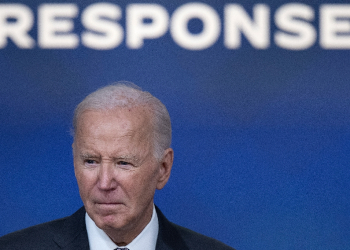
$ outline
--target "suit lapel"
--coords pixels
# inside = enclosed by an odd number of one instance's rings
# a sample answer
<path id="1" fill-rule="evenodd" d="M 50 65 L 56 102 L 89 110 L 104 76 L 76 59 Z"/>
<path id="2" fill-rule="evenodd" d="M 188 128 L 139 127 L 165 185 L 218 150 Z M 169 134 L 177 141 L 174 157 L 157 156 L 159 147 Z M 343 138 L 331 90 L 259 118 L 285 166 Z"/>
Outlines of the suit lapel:
<path id="1" fill-rule="evenodd" d="M 159 209 L 157 206 L 156 208 L 159 224 L 159 230 L 156 247 L 156 250 L 180 250 L 178 249 L 184 250 L 188 250 L 188 248 L 186 244 L 177 230 L 173 224 L 169 221 L 166 218 Z"/>
<path id="2" fill-rule="evenodd" d="M 67 250 L 89 250 L 89 246 L 88 239 L 85 222 L 85 210 L 83 206 L 76 212 L 72 215 L 66 218 L 66 219 L 63 223 L 61 228 L 58 228 L 54 235 L 54 240 L 58 246 L 62 249 Z"/>

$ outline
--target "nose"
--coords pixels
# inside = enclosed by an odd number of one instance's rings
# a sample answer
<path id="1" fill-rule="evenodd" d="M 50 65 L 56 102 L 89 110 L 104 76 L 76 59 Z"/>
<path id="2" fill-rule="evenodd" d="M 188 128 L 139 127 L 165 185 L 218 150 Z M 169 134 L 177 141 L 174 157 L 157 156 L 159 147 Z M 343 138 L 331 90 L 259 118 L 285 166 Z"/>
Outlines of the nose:
<path id="1" fill-rule="evenodd" d="M 108 162 L 102 162 L 100 166 L 99 173 L 98 185 L 99 189 L 104 190 L 106 191 L 115 189 L 117 187 L 117 183 L 115 177 L 114 165 Z"/>

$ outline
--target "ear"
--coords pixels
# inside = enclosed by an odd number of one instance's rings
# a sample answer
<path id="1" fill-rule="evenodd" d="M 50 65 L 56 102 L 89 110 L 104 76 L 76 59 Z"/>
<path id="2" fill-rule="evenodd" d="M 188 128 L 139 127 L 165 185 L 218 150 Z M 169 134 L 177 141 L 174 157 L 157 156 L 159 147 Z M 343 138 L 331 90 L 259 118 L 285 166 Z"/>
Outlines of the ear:
<path id="1" fill-rule="evenodd" d="M 174 155 L 173 149 L 169 148 L 164 151 L 163 157 L 160 163 L 160 171 L 158 181 L 156 188 L 159 190 L 163 188 L 168 181 L 169 179 L 173 163 Z"/>
<path id="2" fill-rule="evenodd" d="M 76 177 L 75 159 L 75 143 L 73 140 L 72 147 L 73 161 L 74 171 Z"/>

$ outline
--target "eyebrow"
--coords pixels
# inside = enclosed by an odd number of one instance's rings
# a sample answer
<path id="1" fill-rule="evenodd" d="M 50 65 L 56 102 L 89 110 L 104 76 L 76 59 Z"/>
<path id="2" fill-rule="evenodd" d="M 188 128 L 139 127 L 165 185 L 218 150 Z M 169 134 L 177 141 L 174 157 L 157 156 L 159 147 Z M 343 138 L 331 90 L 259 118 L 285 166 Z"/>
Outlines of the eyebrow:
<path id="1" fill-rule="evenodd" d="M 99 158 L 99 156 L 87 153 L 82 153 L 84 154 L 80 154 L 80 158 L 84 159 L 91 158 Z"/>
<path id="2" fill-rule="evenodd" d="M 123 156 L 111 157 L 115 160 L 119 160 L 128 161 L 138 162 L 139 160 L 140 159 L 135 156 L 129 156 L 127 155 Z M 86 153 L 82 153 L 80 156 L 80 158 L 84 159 L 93 158 L 99 158 L 101 157 L 94 154 Z"/>
<path id="3" fill-rule="evenodd" d="M 139 159 L 137 157 L 133 156 L 129 156 L 125 155 L 127 156 L 122 156 L 114 157 L 115 160 L 122 160 L 129 161 L 138 162 Z"/>

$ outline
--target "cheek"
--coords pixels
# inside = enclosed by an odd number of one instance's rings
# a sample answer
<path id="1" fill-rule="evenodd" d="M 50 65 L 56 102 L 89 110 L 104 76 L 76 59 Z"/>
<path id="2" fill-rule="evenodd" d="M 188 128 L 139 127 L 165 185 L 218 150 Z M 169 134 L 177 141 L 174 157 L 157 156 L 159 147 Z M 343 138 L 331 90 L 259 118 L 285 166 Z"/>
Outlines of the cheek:
<path id="1" fill-rule="evenodd" d="M 143 198 L 148 198 L 149 195 L 153 194 L 156 188 L 157 179 L 157 175 L 155 171 L 151 171 L 153 172 L 147 172 L 141 173 L 134 179 L 136 180 L 138 180 L 134 182 L 133 188 L 134 192 Z"/>
<path id="2" fill-rule="evenodd" d="M 76 177 L 79 189 L 79 191 L 82 197 L 87 197 L 93 187 L 94 179 L 92 175 L 83 171 L 77 171 L 76 173 Z"/>

